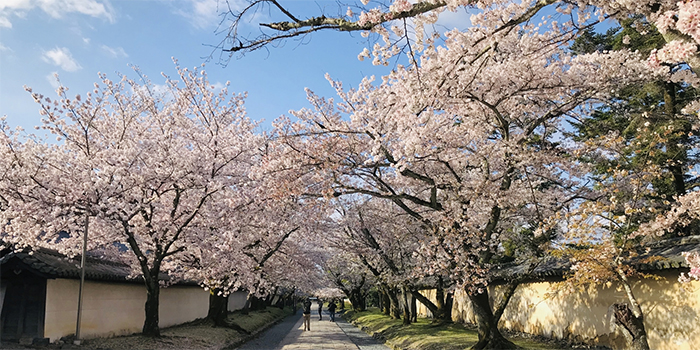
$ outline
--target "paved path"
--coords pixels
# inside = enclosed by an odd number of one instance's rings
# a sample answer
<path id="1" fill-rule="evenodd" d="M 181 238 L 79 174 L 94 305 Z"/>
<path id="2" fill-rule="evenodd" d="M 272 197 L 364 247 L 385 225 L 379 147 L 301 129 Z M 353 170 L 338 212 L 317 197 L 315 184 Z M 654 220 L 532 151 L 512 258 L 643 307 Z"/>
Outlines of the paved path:
<path id="1" fill-rule="evenodd" d="M 301 310 L 295 315 L 288 317 L 262 334 L 257 338 L 250 341 L 238 348 L 238 350 L 366 350 L 386 350 L 390 349 L 338 316 L 335 322 L 330 322 L 328 313 L 324 309 L 323 320 L 319 322 L 317 308 L 314 303 L 312 309 L 310 331 L 303 331 Z"/>

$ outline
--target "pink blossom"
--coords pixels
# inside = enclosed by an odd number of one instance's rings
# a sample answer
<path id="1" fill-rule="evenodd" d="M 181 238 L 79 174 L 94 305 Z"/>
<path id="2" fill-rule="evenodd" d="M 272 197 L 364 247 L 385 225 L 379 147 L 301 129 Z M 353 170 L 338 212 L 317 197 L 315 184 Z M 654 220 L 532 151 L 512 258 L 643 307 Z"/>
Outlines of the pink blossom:
<path id="1" fill-rule="evenodd" d="M 675 25 L 674 13 L 670 11 L 668 11 L 659 16 L 655 23 L 656 26 L 659 31 L 659 32 L 664 33 L 669 29 L 674 27 Z"/>
<path id="2" fill-rule="evenodd" d="M 690 35 L 695 41 L 700 42 L 700 2 L 690 0 L 692 1 L 678 2 L 678 20 L 676 24 L 677 29 L 683 33 Z"/>
<path id="3" fill-rule="evenodd" d="M 684 62 L 690 57 L 697 53 L 697 44 L 695 43 L 687 42 L 679 40 L 673 40 L 665 45 L 664 47 L 659 50 L 651 53 L 657 57 L 658 61 L 665 62 L 673 63 Z"/>
<path id="4" fill-rule="evenodd" d="M 382 13 L 378 8 L 374 8 L 376 9 L 373 9 L 368 12 L 362 12 L 359 17 L 358 23 L 361 27 L 362 26 L 369 24 L 377 24 L 381 22 L 382 18 Z"/>
<path id="5" fill-rule="evenodd" d="M 390 7 L 390 12 L 396 13 L 407 12 L 411 10 L 413 6 L 414 5 L 407 0 L 396 0 Z"/>

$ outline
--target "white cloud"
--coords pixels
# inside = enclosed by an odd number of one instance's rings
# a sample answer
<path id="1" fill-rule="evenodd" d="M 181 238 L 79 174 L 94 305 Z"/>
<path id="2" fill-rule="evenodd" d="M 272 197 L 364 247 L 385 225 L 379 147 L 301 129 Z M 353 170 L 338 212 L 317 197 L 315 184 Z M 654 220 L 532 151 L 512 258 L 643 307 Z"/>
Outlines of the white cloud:
<path id="1" fill-rule="evenodd" d="M 8 28 L 12 28 L 12 24 L 7 17 L 5 17 L 1 12 L 0 14 L 0 27 Z"/>
<path id="2" fill-rule="evenodd" d="M 194 27 L 201 29 L 218 25 L 219 23 L 218 0 L 187 0 L 187 9 L 180 9 L 176 13 L 187 18 Z M 231 1 L 233 7 L 238 1 Z"/>
<path id="3" fill-rule="evenodd" d="M 73 59 L 72 55 L 68 49 L 64 47 L 58 48 L 44 52 L 42 59 L 46 62 L 53 64 L 60 67 L 64 70 L 69 72 L 73 72 L 83 68 Z"/>
<path id="4" fill-rule="evenodd" d="M 69 13 L 77 13 L 93 17 L 106 19 L 113 23 L 115 20 L 115 13 L 110 3 L 106 0 L 2 0 L 0 3 L 0 27 L 12 28 L 12 24 L 10 20 L 11 17 L 23 17 L 29 11 L 35 8 L 40 9 L 54 18 L 60 18 Z"/>
<path id="5" fill-rule="evenodd" d="M 113 48 L 106 45 L 102 45 L 101 48 L 106 54 L 114 58 L 118 58 L 122 57 L 124 58 L 128 57 L 128 55 L 122 47 Z"/>
<path id="6" fill-rule="evenodd" d="M 0 52 L 5 52 L 5 51 L 10 52 L 14 51 L 13 50 L 6 46 L 4 46 L 1 42 L 0 44 Z"/>

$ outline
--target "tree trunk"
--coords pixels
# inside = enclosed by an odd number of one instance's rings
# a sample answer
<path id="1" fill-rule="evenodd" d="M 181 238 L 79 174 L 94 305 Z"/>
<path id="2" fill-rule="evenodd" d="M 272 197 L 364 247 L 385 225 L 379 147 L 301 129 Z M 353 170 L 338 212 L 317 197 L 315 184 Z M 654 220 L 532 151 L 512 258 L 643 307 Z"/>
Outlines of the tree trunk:
<path id="1" fill-rule="evenodd" d="M 243 307 L 241 310 L 241 314 L 246 315 L 248 315 L 250 311 L 251 305 L 251 300 L 252 296 L 249 292 L 246 298 L 246 302 L 245 302 Z"/>
<path id="2" fill-rule="evenodd" d="M 632 342 L 630 350 L 648 350 L 650 349 L 648 344 L 646 331 L 644 326 L 643 317 L 635 317 L 628 304 L 622 303 L 613 304 L 614 314 L 616 322 L 624 328 L 632 337 Z"/>
<path id="3" fill-rule="evenodd" d="M 390 305 L 391 305 L 390 299 L 388 293 L 386 289 L 383 289 L 381 295 L 382 301 L 383 299 L 382 306 L 382 313 L 385 315 L 390 316 L 391 314 L 391 309 Z"/>
<path id="4" fill-rule="evenodd" d="M 377 292 L 379 306 L 378 306 L 381 312 L 382 311 L 383 313 L 384 307 L 384 297 L 383 292 L 380 287 L 379 289 L 378 287 L 378 294 Z"/>
<path id="5" fill-rule="evenodd" d="M 417 322 L 417 313 L 418 315 L 417 306 L 417 300 L 413 292 L 412 291 L 410 295 L 411 309 L 411 314 L 412 318 L 411 321 L 413 322 Z"/>
<path id="6" fill-rule="evenodd" d="M 156 277 L 155 280 L 151 280 L 145 281 L 147 292 L 147 297 L 145 305 L 145 319 L 142 331 L 144 336 L 153 337 L 160 337 L 159 322 L 159 292 L 160 290 L 158 281 Z M 153 276 L 158 276 L 157 272 L 154 274 L 150 274 Z"/>
<path id="7" fill-rule="evenodd" d="M 453 322 L 452 317 L 452 310 L 454 302 L 454 296 L 453 292 L 449 292 L 445 294 L 445 301 L 442 308 L 441 313 L 442 318 L 441 319 L 442 322 L 449 323 Z M 498 322 L 498 320 L 495 321 Z"/>
<path id="8" fill-rule="evenodd" d="M 632 341 L 631 350 L 649 350 L 647 336 L 644 324 L 644 315 L 642 309 L 633 293 L 631 286 L 624 271 L 621 267 L 618 267 L 617 272 L 630 304 L 615 304 L 615 317 L 619 324 L 621 324 L 632 337 Z"/>
<path id="9" fill-rule="evenodd" d="M 219 295 L 220 290 L 214 289 L 210 295 L 209 302 L 209 308 L 207 318 L 213 321 L 215 327 L 227 327 L 226 319 L 228 315 L 228 296 Z"/>
<path id="10" fill-rule="evenodd" d="M 429 310 L 433 319 L 436 323 L 438 319 L 436 317 L 440 312 L 436 303 L 434 303 L 429 299 L 420 293 L 417 289 L 413 289 L 412 292 L 412 296 L 415 298 Z"/>
<path id="11" fill-rule="evenodd" d="M 366 307 L 365 300 L 360 288 L 356 288 L 356 289 L 351 290 L 350 296 L 350 300 L 352 304 L 354 312 L 355 311 L 365 311 Z"/>
<path id="12" fill-rule="evenodd" d="M 392 288 L 388 288 L 387 290 L 387 294 L 390 300 L 390 316 L 395 319 L 400 319 L 401 317 L 401 309 L 399 304 L 399 300 L 396 291 Z"/>
<path id="13" fill-rule="evenodd" d="M 403 312 L 403 325 L 409 325 L 411 324 L 412 316 L 411 314 L 409 302 L 408 295 L 406 288 L 402 286 L 401 289 L 401 304 Z"/>
<path id="14" fill-rule="evenodd" d="M 469 293 L 469 298 L 471 303 L 477 326 L 478 338 L 478 342 L 471 348 L 472 350 L 493 349 L 515 349 L 519 348 L 515 344 L 504 338 L 498 329 L 498 320 L 493 315 L 490 304 L 487 290 L 484 290 L 483 293 Z"/>

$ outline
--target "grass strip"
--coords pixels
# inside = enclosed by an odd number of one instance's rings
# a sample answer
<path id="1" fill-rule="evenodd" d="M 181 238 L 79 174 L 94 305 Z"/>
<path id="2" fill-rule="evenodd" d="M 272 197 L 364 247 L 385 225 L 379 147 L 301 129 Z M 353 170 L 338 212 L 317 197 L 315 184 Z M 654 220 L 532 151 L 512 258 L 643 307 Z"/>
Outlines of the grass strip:
<path id="1" fill-rule="evenodd" d="M 371 308 L 366 311 L 361 312 L 347 311 L 343 316 L 348 321 L 354 324 L 370 335 L 385 342 L 387 346 L 397 350 L 459 350 L 468 349 L 478 341 L 477 331 L 466 328 L 463 324 L 458 323 L 438 324 L 433 324 L 431 319 L 422 319 L 405 327 L 400 319 L 393 319 L 385 315 L 378 308 Z M 524 349 L 534 350 L 539 349 L 553 349 L 551 342 L 539 342 L 531 339 L 515 338 L 509 339 Z"/>

